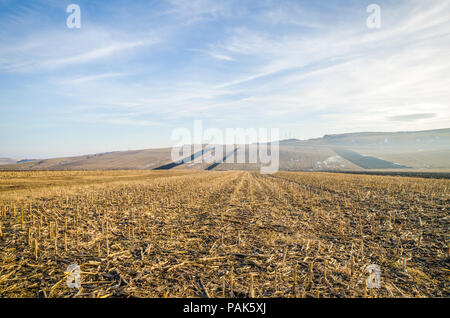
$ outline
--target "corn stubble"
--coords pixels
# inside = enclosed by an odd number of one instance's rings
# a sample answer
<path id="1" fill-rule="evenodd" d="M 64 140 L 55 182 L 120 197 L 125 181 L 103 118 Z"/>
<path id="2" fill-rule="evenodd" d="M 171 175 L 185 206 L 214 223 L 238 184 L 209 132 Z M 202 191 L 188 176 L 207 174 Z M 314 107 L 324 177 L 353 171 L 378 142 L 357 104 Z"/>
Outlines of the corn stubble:
<path id="1" fill-rule="evenodd" d="M 182 175 L 169 172 L 147 179 L 127 180 L 125 170 L 120 181 L 85 184 L 51 185 L 39 188 L 22 186 L 20 190 L 1 190 L 0 195 L 0 297 L 419 297 L 448 297 L 449 254 L 448 222 L 449 192 L 450 181 L 414 178 L 280 172 L 274 175 L 264 175 L 254 172 L 198 172 Z M 82 285 L 81 289 L 69 289 L 65 283 L 65 271 L 70 264 L 80 264 Z M 366 266 L 377 263 L 381 270 L 381 288 L 368 289 Z M 30 172 L 3 173 L 7 179 L 26 179 Z M 52 177 L 50 172 L 33 172 L 34 176 Z"/>

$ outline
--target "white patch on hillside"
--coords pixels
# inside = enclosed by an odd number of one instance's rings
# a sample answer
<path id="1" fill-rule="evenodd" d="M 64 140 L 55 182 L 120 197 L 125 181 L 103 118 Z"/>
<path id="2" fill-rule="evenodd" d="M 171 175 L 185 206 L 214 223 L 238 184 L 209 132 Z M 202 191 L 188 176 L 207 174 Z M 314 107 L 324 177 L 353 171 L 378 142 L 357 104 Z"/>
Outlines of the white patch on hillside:
<path id="1" fill-rule="evenodd" d="M 314 168 L 319 169 L 329 169 L 340 168 L 344 168 L 346 167 L 346 163 L 344 159 L 340 156 L 336 155 L 337 156 L 332 156 L 323 161 L 318 161 L 314 166 Z"/>

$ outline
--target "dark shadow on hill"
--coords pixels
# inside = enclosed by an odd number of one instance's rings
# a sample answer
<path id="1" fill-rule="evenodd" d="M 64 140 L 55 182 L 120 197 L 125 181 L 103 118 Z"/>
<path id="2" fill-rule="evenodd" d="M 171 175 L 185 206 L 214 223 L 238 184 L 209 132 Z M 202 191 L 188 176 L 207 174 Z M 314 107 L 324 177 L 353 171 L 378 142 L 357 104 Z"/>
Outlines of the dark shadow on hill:
<path id="1" fill-rule="evenodd" d="M 374 157 L 368 156 L 364 156 L 351 150 L 339 148 L 334 148 L 333 151 L 345 159 L 357 165 L 362 168 L 367 169 L 400 169 L 411 168 L 409 167 L 398 164 L 388 161 Z"/>
<path id="2" fill-rule="evenodd" d="M 176 162 L 172 162 L 168 164 L 152 169 L 154 170 L 169 170 L 176 167 L 188 162 L 192 161 L 198 157 L 214 149 L 215 148 L 206 148 L 195 153 L 190 156 Z"/>
<path id="3" fill-rule="evenodd" d="M 217 162 L 213 164 L 207 168 L 205 169 L 208 170 L 212 170 L 216 167 L 221 164 L 229 157 L 235 153 L 239 148 L 237 146 L 235 149 L 224 156 L 221 161 Z"/>

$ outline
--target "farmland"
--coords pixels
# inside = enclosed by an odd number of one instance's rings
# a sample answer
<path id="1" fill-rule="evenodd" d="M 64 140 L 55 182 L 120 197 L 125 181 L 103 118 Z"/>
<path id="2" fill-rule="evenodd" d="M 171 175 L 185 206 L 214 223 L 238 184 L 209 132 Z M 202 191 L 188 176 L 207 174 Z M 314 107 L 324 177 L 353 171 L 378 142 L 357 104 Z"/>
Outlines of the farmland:
<path id="1" fill-rule="evenodd" d="M 449 297 L 449 229 L 450 180 L 442 179 L 303 172 L 282 172 L 269 176 L 246 171 L 137 171 L 56 171 L 0 172 L 0 297 Z M 80 264 L 82 285 L 79 289 L 66 287 L 67 269 L 70 264 Z M 378 289 L 367 286 L 367 267 L 370 263 L 378 265 L 381 271 L 381 284 Z"/>

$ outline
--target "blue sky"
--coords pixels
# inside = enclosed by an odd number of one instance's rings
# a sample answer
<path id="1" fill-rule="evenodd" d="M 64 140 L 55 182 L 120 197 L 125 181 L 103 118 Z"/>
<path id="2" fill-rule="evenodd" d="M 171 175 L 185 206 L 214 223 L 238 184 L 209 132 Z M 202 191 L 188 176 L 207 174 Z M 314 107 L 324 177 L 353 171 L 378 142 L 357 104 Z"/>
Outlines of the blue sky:
<path id="1" fill-rule="evenodd" d="M 202 119 L 204 127 L 228 128 L 278 127 L 282 138 L 293 137 L 303 139 L 342 132 L 417 130 L 450 127 L 450 2 L 445 0 L 365 1 L 244 1 L 240 0 L 90 1 L 20 1 L 0 0 L 0 157 L 37 158 L 171 146 L 171 132 L 178 127 L 192 128 L 193 120 Z M 366 7 L 373 2 L 381 7 L 381 29 L 368 29 Z M 81 7 L 81 29 L 68 29 L 66 8 L 72 2 Z"/>

